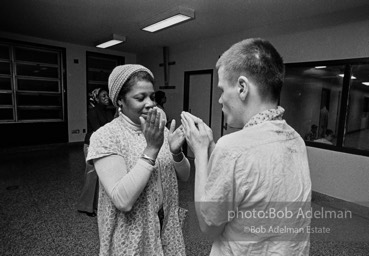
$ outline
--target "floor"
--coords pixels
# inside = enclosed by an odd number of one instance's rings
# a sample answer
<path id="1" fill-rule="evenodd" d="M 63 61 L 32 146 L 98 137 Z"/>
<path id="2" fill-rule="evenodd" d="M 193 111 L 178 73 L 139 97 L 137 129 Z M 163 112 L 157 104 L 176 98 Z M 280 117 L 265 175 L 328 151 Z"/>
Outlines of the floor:
<path id="1" fill-rule="evenodd" d="M 10 255 L 14 256 L 51 255 L 55 256 L 62 255 L 98 255 L 98 239 L 96 218 L 91 217 L 77 212 L 75 206 L 83 181 L 84 163 L 82 145 L 59 145 L 45 150 L 29 151 L 13 153 L 2 150 L 0 158 L 0 255 Z M 310 255 L 369 255 L 369 220 L 354 214 L 350 221 L 336 220 L 330 220 L 328 224 L 325 220 L 314 220 L 314 225 L 330 225 L 333 231 L 331 235 L 312 234 Z M 189 210 L 189 215 L 185 223 L 184 232 L 187 251 L 187 255 L 208 255 L 211 247 L 211 242 L 202 235 L 198 228 L 193 206 L 193 175 L 188 183 L 180 183 L 180 204 Z M 319 209 L 320 201 L 314 201 L 313 207 Z"/>

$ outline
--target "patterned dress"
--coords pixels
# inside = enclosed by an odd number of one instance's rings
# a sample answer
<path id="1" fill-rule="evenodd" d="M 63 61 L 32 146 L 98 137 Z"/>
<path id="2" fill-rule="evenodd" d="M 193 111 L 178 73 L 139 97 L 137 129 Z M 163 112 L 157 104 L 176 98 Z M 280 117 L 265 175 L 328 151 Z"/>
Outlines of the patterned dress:
<path id="1" fill-rule="evenodd" d="M 98 223 L 100 242 L 100 255 L 168 255 L 185 255 L 185 248 L 182 231 L 182 221 L 186 211 L 178 206 L 178 187 L 177 178 L 168 144 L 168 130 L 165 128 L 164 143 L 158 155 L 155 167 L 146 186 L 129 212 L 122 212 L 116 208 L 102 185 L 100 184 L 98 212 Z M 126 163 L 128 172 L 135 166 L 147 144 L 140 127 L 132 122 L 128 117 L 121 115 L 94 133 L 91 138 L 87 161 L 111 155 L 118 155 L 123 157 Z M 162 230 L 160 226 L 160 222 L 158 216 L 160 196 L 160 192 L 157 184 L 159 176 L 162 182 L 164 219 Z"/>

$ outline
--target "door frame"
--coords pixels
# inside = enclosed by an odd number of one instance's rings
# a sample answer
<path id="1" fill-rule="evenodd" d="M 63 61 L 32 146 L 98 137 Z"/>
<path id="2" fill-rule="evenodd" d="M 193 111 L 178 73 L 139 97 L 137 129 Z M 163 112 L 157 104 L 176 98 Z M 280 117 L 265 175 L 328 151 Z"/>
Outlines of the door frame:
<path id="1" fill-rule="evenodd" d="M 190 76 L 193 75 L 200 75 L 209 74 L 211 75 L 210 90 L 210 96 L 209 117 L 209 126 L 211 129 L 212 112 L 212 108 L 213 88 L 213 69 L 206 69 L 204 70 L 185 71 L 184 74 L 184 91 L 183 106 L 183 110 L 188 112 L 189 108 L 189 102 L 190 82 Z M 183 151 L 187 156 L 187 148 L 186 141 L 183 147 Z"/>

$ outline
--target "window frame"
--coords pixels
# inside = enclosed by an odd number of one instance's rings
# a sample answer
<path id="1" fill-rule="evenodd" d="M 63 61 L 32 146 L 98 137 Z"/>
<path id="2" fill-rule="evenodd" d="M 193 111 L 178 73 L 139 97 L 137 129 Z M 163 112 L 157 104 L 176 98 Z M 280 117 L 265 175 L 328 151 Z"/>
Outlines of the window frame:
<path id="1" fill-rule="evenodd" d="M 303 62 L 289 63 L 285 63 L 285 69 L 286 71 L 289 67 L 293 68 L 313 66 L 336 66 L 341 65 L 345 67 L 344 75 L 342 85 L 342 90 L 340 102 L 339 107 L 338 128 L 336 134 L 337 142 L 336 140 L 336 145 L 332 145 L 316 142 L 309 141 L 305 141 L 306 146 L 324 149 L 339 152 L 352 154 L 365 156 L 369 156 L 369 150 L 358 149 L 356 148 L 351 148 L 343 146 L 345 131 L 348 119 L 348 109 L 350 89 L 351 83 L 352 65 L 356 65 L 363 64 L 369 65 L 369 58 L 356 58 L 354 59 L 325 60 L 319 61 Z M 283 108 L 283 101 L 282 103 L 281 103 Z M 282 92 L 283 94 L 283 87 Z"/>
<path id="2" fill-rule="evenodd" d="M 10 90 L 0 90 L 1 93 L 10 93 L 12 96 L 12 105 L 1 105 L 0 109 L 12 109 L 13 115 L 13 119 L 0 120 L 0 124 L 11 124 L 34 123 L 67 122 L 66 98 L 65 61 L 65 49 L 60 47 L 36 44 L 10 40 L 0 38 L 0 45 L 8 47 L 9 51 L 10 75 L 0 75 L 3 78 L 10 78 L 11 88 Z M 57 54 L 57 64 L 43 63 L 36 61 L 32 61 L 16 60 L 15 52 L 16 48 L 42 52 L 51 52 Z M 19 64 L 36 65 L 57 68 L 58 78 L 46 77 L 42 77 L 22 75 L 17 75 L 17 65 Z M 54 95 L 60 97 L 60 106 L 36 105 L 22 106 L 18 104 L 17 99 L 18 95 Z M 19 90 L 18 85 L 18 80 L 49 81 L 58 82 L 58 91 L 23 90 Z M 60 118 L 43 118 L 23 119 L 19 119 L 18 111 L 23 109 L 30 110 L 38 109 L 43 110 L 51 110 L 56 109 L 60 110 L 61 115 Z M 0 60 L 4 62 L 5 58 Z"/>

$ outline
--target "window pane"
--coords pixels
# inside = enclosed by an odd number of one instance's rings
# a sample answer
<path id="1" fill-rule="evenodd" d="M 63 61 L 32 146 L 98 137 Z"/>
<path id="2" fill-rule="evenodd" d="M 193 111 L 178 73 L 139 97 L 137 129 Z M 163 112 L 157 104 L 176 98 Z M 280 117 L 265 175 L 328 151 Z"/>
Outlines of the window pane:
<path id="1" fill-rule="evenodd" d="M 89 69 L 88 74 L 88 81 L 100 81 L 104 83 L 108 84 L 108 79 L 110 74 L 112 70 L 105 71 L 103 70 L 93 70 Z"/>
<path id="2" fill-rule="evenodd" d="M 349 96 L 349 100 L 348 111 L 345 135 L 344 140 L 344 146 L 347 147 L 366 150 L 369 150 L 369 64 L 365 64 L 361 65 L 352 65 L 352 76 L 350 89 Z"/>
<path id="3" fill-rule="evenodd" d="M 111 70 L 118 65 L 118 61 L 115 59 L 102 58 L 90 56 L 88 58 L 88 67 L 94 69 L 102 69 Z"/>
<path id="4" fill-rule="evenodd" d="M 0 45 L 0 59 L 5 59 L 9 60 L 9 48 L 8 46 Z"/>
<path id="5" fill-rule="evenodd" d="M 108 79 L 108 78 L 112 70 L 118 65 L 118 61 L 117 59 L 112 57 L 111 59 L 102 57 L 89 56 L 88 59 L 88 81 L 101 81 L 106 83 L 107 85 Z"/>
<path id="6" fill-rule="evenodd" d="M 11 90 L 11 79 L 9 78 L 0 77 L 0 90 Z"/>
<path id="7" fill-rule="evenodd" d="M 26 61 L 43 63 L 54 64 L 58 64 L 58 52 L 50 52 L 33 49 L 15 48 L 15 60 L 18 61 Z"/>
<path id="8" fill-rule="evenodd" d="M 59 95 L 50 95 L 30 94 L 24 94 L 18 93 L 17 96 L 17 102 L 18 106 L 60 106 L 62 105 L 61 98 Z"/>
<path id="9" fill-rule="evenodd" d="M 13 113 L 13 109 L 9 108 L 0 108 L 0 120 L 3 121 L 12 121 L 14 120 Z"/>
<path id="10" fill-rule="evenodd" d="M 53 92 L 59 92 L 59 85 L 58 81 L 52 81 L 36 80 L 32 80 L 18 79 L 17 82 L 17 88 L 18 90 L 29 91 L 34 91 Z"/>
<path id="11" fill-rule="evenodd" d="M 8 62 L 0 62 L 0 74 L 3 74 L 10 75 L 10 63 Z"/>
<path id="12" fill-rule="evenodd" d="M 22 108 L 18 109 L 18 119 L 21 120 L 32 120 L 51 119 L 62 119 L 62 113 L 61 109 L 25 109 Z"/>
<path id="13" fill-rule="evenodd" d="M 317 68 L 313 66 L 299 67 L 286 66 L 286 72 L 285 81 L 281 96 L 280 104 L 286 111 L 284 116 L 287 122 L 306 140 L 336 145 L 335 135 L 337 131 L 343 78 L 339 76 L 344 70 L 344 66 L 327 66 L 324 68 Z"/>
<path id="14" fill-rule="evenodd" d="M 59 77 L 58 72 L 58 68 L 56 67 L 48 67 L 40 65 L 33 65 L 21 64 L 17 64 L 17 75 L 28 76 L 38 77 L 57 78 Z"/>
<path id="15" fill-rule="evenodd" d="M 12 94 L 10 93 L 0 93 L 0 105 L 10 105 L 14 104 L 12 102 Z"/>

